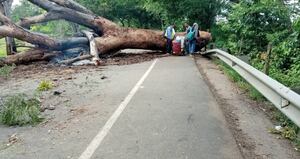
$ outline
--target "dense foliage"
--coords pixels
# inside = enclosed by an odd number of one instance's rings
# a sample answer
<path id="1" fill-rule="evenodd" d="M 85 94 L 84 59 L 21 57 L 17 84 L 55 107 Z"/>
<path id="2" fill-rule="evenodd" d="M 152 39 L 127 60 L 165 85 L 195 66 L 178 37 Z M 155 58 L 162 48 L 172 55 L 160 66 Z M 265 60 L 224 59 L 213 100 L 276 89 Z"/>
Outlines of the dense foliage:
<path id="1" fill-rule="evenodd" d="M 198 22 L 203 29 L 209 29 L 213 24 L 215 20 L 215 16 L 220 12 L 223 4 L 221 0 L 203 0 L 199 2 L 198 0 L 159 0 L 76 0 L 80 3 L 91 10 L 96 14 L 112 20 L 123 26 L 130 27 L 160 29 L 164 28 L 172 23 L 177 24 L 179 30 L 185 21 L 190 23 Z M 49 22 L 32 26 L 32 30 L 44 33 L 56 37 L 70 36 L 76 29 L 73 24 L 63 21 L 58 22 Z M 23 18 L 41 14 L 45 12 L 41 9 L 33 5 L 26 0 L 22 0 L 21 5 L 17 6 L 13 9 L 12 20 L 17 21 Z"/>
<path id="2" fill-rule="evenodd" d="M 259 69 L 262 69 L 265 61 L 265 56 L 269 42 L 273 46 L 272 51 L 270 71 L 270 75 L 280 81 L 289 86 L 300 86 L 300 48 L 299 39 L 300 27 L 299 18 L 297 19 L 293 11 L 288 4 L 278 0 L 261 0 L 255 1 L 243 0 L 238 3 L 234 3 L 229 6 L 226 21 L 221 22 L 214 27 L 214 32 L 221 36 L 215 37 L 217 45 L 220 47 L 228 48 L 232 53 L 250 55 L 252 64 Z"/>
<path id="3" fill-rule="evenodd" d="M 209 29 L 213 24 L 215 22 L 215 18 L 217 14 L 219 14 L 223 6 L 223 1 L 221 0 L 200 0 L 202 1 L 196 0 L 147 0 L 147 8 L 152 12 L 156 13 L 156 14 L 161 16 L 163 20 L 167 23 L 174 23 L 181 24 L 185 21 L 191 23 L 196 22 L 200 25 L 203 30 Z"/>

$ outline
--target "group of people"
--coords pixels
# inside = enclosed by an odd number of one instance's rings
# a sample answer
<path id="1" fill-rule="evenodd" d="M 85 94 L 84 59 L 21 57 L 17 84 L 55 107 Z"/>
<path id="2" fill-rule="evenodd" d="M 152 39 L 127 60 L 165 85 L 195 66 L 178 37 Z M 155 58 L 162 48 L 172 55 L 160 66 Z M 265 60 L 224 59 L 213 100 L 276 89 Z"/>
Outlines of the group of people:
<path id="1" fill-rule="evenodd" d="M 182 39 L 184 42 L 185 54 L 191 54 L 195 53 L 196 49 L 197 40 L 200 39 L 199 26 L 197 23 L 195 23 L 191 26 L 187 23 L 185 23 L 184 26 L 185 32 L 185 36 L 181 37 L 181 41 Z M 165 30 L 164 35 L 164 36 L 167 40 L 166 49 L 167 47 L 167 53 L 172 54 L 172 41 L 176 38 L 175 25 L 171 25 Z"/>

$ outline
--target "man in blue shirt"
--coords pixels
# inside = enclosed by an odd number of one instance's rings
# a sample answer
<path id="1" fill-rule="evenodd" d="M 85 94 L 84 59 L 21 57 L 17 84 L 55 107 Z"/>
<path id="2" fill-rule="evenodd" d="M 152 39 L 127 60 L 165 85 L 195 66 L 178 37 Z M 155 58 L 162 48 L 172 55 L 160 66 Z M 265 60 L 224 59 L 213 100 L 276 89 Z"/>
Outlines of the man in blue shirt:
<path id="1" fill-rule="evenodd" d="M 175 36 L 176 33 L 174 27 L 175 29 L 175 25 L 172 25 L 168 27 L 167 28 L 164 33 L 164 36 L 167 40 L 167 45 L 166 43 L 167 47 L 167 53 L 170 53 L 171 55 L 172 51 L 172 41 L 174 40 Z"/>

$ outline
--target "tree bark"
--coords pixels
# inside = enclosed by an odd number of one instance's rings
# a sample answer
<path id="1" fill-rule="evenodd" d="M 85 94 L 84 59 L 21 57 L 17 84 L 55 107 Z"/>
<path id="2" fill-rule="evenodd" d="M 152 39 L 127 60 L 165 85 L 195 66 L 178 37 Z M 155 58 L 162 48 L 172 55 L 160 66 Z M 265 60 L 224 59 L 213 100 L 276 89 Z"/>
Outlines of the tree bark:
<path id="1" fill-rule="evenodd" d="M 36 61 L 47 60 L 52 57 L 56 56 L 59 53 L 57 52 L 49 52 L 49 50 L 37 49 L 32 49 L 25 52 L 10 56 L 4 59 L 0 59 L 0 66 L 15 64 L 24 64 Z"/>

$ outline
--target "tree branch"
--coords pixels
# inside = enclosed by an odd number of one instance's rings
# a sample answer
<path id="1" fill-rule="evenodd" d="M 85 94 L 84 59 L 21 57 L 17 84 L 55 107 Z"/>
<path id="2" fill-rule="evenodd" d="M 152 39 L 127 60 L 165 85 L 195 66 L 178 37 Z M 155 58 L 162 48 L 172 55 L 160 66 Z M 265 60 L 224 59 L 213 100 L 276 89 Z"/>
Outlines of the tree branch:
<path id="1" fill-rule="evenodd" d="M 50 1 L 55 3 L 61 6 L 69 8 L 86 14 L 94 15 L 94 13 L 83 6 L 72 0 L 50 0 Z"/>
<path id="2" fill-rule="evenodd" d="M 98 35 L 102 35 L 103 31 L 102 26 L 98 24 L 95 20 L 96 17 L 94 15 L 82 13 L 75 10 L 58 5 L 55 3 L 48 0 L 27 0 L 34 4 L 44 9 L 49 12 L 54 12 L 61 15 L 61 18 L 71 22 L 79 24 L 87 27 L 94 30 Z"/>
<path id="3" fill-rule="evenodd" d="M 49 22 L 49 21 L 61 19 L 62 16 L 59 14 L 52 12 L 47 12 L 47 13 L 31 17 L 23 18 L 22 17 L 20 21 L 16 23 L 18 25 L 26 28 L 29 29 L 32 24 L 42 23 L 45 22 Z"/>
<path id="4" fill-rule="evenodd" d="M 45 35 L 40 34 L 31 32 L 13 23 L 5 16 L 1 13 L 0 14 L 0 21 L 4 23 L 5 25 L 0 26 L 0 38 L 5 37 L 13 37 L 18 39 L 24 41 L 28 42 L 32 44 L 38 45 L 39 47 L 51 50 L 63 50 L 75 47 L 82 44 L 84 45 L 88 45 L 88 39 L 84 37 L 79 37 L 71 38 L 63 40 L 56 40 L 49 37 Z"/>
<path id="5" fill-rule="evenodd" d="M 0 22 L 4 23 L 5 24 L 13 24 L 9 18 L 4 15 L 4 14 L 0 12 Z"/>
<path id="6" fill-rule="evenodd" d="M 47 49 L 55 48 L 59 48 L 59 43 L 58 43 L 53 39 L 44 35 L 39 34 L 30 32 L 15 25 L 14 25 L 8 24 L 10 25 L 6 25 L 0 26 L 0 37 L 13 37 L 18 39 L 24 41 L 34 44 L 35 44 L 43 48 L 49 48 Z"/>

